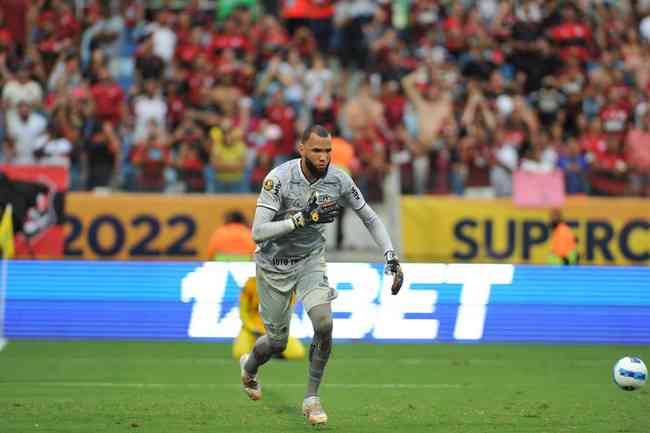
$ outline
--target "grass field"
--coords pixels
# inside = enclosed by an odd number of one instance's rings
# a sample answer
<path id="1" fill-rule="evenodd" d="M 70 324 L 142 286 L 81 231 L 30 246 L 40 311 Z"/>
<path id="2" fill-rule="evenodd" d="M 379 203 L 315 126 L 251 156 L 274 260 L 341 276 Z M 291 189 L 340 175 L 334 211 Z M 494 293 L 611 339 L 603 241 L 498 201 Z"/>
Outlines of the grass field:
<path id="1" fill-rule="evenodd" d="M 346 433 L 362 432 L 521 433 L 650 433 L 650 388 L 624 393 L 611 383 L 611 367 L 618 358 L 631 353 L 650 361 L 650 346 L 450 345 L 387 345 L 337 344 L 320 393 L 331 422 L 319 430 Z M 282 433 L 314 431 L 304 420 L 300 411 L 306 377 L 306 362 L 271 361 L 260 373 L 265 398 L 258 402 L 250 402 L 239 388 L 239 366 L 230 357 L 230 345 L 201 343 L 78 342 L 12 341 L 0 354 L 0 433 L 57 432 L 100 433 L 106 432 L 195 433 Z"/>

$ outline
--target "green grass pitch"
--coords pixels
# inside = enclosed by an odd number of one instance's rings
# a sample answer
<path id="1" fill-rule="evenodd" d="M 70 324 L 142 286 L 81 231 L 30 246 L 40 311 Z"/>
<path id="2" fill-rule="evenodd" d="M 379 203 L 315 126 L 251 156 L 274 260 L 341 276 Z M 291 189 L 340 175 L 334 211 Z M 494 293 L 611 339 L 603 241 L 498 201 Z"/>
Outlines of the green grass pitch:
<path id="1" fill-rule="evenodd" d="M 611 381 L 611 369 L 618 357 L 635 354 L 650 362 L 650 346 L 564 345 L 395 345 L 335 344 L 320 393 L 331 422 L 318 430 L 333 432 L 410 433 L 429 432 L 452 433 L 650 433 L 650 387 L 632 393 L 619 390 Z M 102 433 L 106 432 L 179 433 L 273 433 L 314 432 L 302 416 L 300 407 L 307 373 L 306 361 L 296 362 L 273 360 L 260 371 L 264 394 L 262 401 L 250 402 L 240 389 L 238 364 L 230 358 L 229 344 L 173 342 L 78 342 L 12 341 L 0 354 L 0 433 Z"/>

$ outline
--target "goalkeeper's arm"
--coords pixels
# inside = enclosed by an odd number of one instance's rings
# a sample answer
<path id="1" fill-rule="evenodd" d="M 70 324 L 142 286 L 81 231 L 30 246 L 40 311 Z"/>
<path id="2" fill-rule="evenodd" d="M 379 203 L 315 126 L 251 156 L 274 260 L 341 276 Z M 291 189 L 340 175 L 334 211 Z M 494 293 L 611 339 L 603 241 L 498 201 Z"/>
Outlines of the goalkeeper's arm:
<path id="1" fill-rule="evenodd" d="M 328 201 L 318 204 L 318 192 L 312 196 L 307 205 L 302 211 L 298 212 L 288 219 L 279 221 L 271 221 L 277 212 L 264 206 L 258 206 L 256 212 L 253 227 L 253 240 L 256 242 L 261 242 L 279 237 L 291 232 L 296 229 L 309 225 L 330 223 L 334 221 L 338 215 L 340 210 L 337 204 L 332 201 Z"/>
<path id="2" fill-rule="evenodd" d="M 371 207 L 366 203 L 359 209 L 355 210 L 355 211 L 364 224 L 371 235 L 377 244 L 383 251 L 384 255 L 389 251 L 393 251 L 394 249 L 390 238 L 384 224 L 383 223 Z"/>
<path id="3" fill-rule="evenodd" d="M 391 241 L 384 224 L 366 202 L 362 207 L 356 210 L 356 212 L 376 242 L 383 251 L 386 264 L 385 273 L 394 276 L 391 292 L 394 296 L 399 292 L 402 286 L 404 277 L 398 258 L 395 253 Z"/>
<path id="4" fill-rule="evenodd" d="M 284 235 L 293 231 L 296 227 L 292 219 L 288 219 L 279 221 L 273 221 L 276 211 L 263 206 L 258 206 L 256 210 L 255 216 L 252 229 L 252 234 L 254 242 L 260 242 L 276 238 Z"/>

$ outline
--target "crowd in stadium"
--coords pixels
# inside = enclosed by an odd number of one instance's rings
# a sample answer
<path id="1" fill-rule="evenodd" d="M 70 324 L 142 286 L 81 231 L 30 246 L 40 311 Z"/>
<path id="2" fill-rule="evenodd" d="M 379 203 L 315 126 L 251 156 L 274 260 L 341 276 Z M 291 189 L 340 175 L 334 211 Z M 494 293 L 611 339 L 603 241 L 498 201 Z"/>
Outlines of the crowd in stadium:
<path id="1" fill-rule="evenodd" d="M 382 181 L 391 168 L 400 170 L 403 193 L 510 196 L 513 170 L 564 171 L 567 194 L 650 196 L 650 0 L 457 0 L 297 0 L 289 1 L 221 0 L 208 8 L 200 1 L 189 1 L 178 7 L 170 3 L 149 10 L 140 0 L 33 0 L 5 0 L 0 7 L 0 61 L 2 162 L 12 164 L 59 164 L 69 166 L 71 190 L 113 189 L 133 191 L 190 192 L 255 192 L 271 167 L 292 157 L 299 132 L 310 123 L 320 123 L 334 132 L 334 161 L 348 168 L 371 201 L 382 199 Z"/>

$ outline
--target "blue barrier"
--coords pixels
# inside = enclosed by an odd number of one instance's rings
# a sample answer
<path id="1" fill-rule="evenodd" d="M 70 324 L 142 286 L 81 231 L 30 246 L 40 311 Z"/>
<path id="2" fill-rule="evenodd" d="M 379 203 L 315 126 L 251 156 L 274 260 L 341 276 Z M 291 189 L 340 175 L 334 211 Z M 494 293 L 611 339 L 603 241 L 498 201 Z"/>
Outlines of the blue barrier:
<path id="1" fill-rule="evenodd" d="M 331 263 L 328 268 L 329 282 L 338 289 L 339 297 L 333 302 L 335 339 L 389 342 L 531 342 L 650 343 L 650 267 L 557 267 L 461 264 L 404 264 L 405 286 L 398 296 L 391 296 L 384 286 L 383 265 L 358 263 Z M 240 288 L 254 272 L 253 263 L 40 261 L 10 261 L 7 291 L 5 334 L 10 338 L 93 339 L 155 339 L 229 341 L 239 332 L 238 299 Z M 312 332 L 309 320 L 299 302 L 292 318 L 291 334 L 300 338 L 309 338 Z"/>

